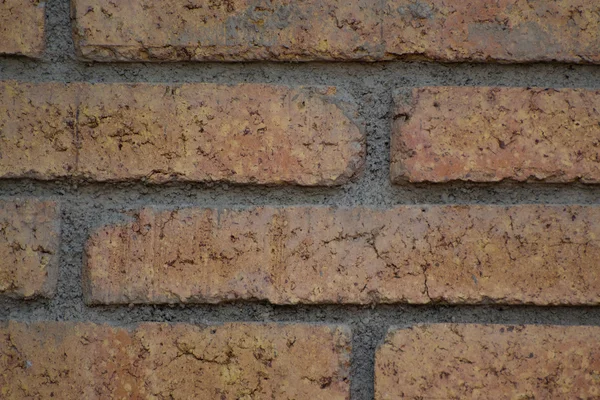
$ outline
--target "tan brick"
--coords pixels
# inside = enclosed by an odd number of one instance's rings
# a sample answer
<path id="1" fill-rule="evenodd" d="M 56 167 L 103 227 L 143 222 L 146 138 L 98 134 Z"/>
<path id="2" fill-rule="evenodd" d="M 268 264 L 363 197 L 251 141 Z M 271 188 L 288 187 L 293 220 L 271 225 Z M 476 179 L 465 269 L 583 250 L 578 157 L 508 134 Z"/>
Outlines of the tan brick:
<path id="1" fill-rule="evenodd" d="M 249 0 L 200 1 L 178 0 L 113 2 L 109 0 L 77 0 L 72 2 L 75 21 L 74 36 L 78 52 L 83 58 L 101 61 L 127 61 L 134 60 L 157 61 L 192 60 L 289 60 L 293 61 L 322 59 L 335 60 L 371 59 L 380 52 L 381 25 L 379 12 L 369 0 L 347 2 L 340 0 L 275 1 Z"/>
<path id="2" fill-rule="evenodd" d="M 0 329 L 0 392 L 4 399 L 40 398 L 77 399 L 245 399 L 255 398 L 332 399 L 342 400 L 349 399 L 349 380 L 350 335 L 344 327 L 304 325 L 264 325 L 240 323 L 209 326 L 198 326 L 179 324 L 144 323 L 133 329 L 128 329 L 88 323 L 52 322 L 25 323 L 10 322 Z"/>
<path id="3" fill-rule="evenodd" d="M 40 296 L 47 297 L 52 297 L 55 293 L 57 281 L 60 228 L 60 215 L 58 205 L 52 201 L 18 200 L 10 201 L 0 201 L 0 260 L 0 295 L 18 298 L 28 298 Z"/>
<path id="4" fill-rule="evenodd" d="M 560 61 L 574 63 L 600 63 L 600 7 L 595 0 L 558 0 L 533 4 L 527 0 L 393 0 L 375 1 L 307 0 L 300 2 L 289 1 L 233 0 L 205 2 L 184 0 L 115 2 L 108 0 L 76 0 L 72 2 L 75 21 L 75 41 L 79 55 L 85 59 L 101 61 L 166 61 L 189 60 L 237 61 L 244 60 L 387 60 L 399 58 L 424 58 L 447 61 L 494 61 L 509 62 Z"/>
<path id="5" fill-rule="evenodd" d="M 311 303 L 466 303 L 541 304 L 600 304 L 600 277 L 594 267 L 600 262 L 600 206 L 549 206 L 525 205 L 520 206 L 402 206 L 390 210 L 356 209 L 336 209 L 320 207 L 259 208 L 245 210 L 187 209 L 164 211 L 148 208 L 136 213 L 132 222 L 106 226 L 93 232 L 87 244 L 84 274 L 84 297 L 90 304 L 207 302 L 212 303 L 234 300 L 265 300 L 278 304 Z"/>
<path id="6" fill-rule="evenodd" d="M 45 46 L 45 2 L 38 0 L 1 0 L 0 5 L 0 54 L 20 55 L 37 58 L 42 56 Z"/>
<path id="7" fill-rule="evenodd" d="M 544 89 L 469 87 L 428 87 L 399 92 L 396 98 L 391 151 L 391 173 L 393 182 L 445 182 L 453 180 L 492 182 L 504 180 L 527 181 L 600 183 L 600 91 L 579 89 Z"/>
<path id="8" fill-rule="evenodd" d="M 393 330 L 389 332 L 384 344 L 377 350 L 375 366 L 375 400 L 414 399 L 457 399 L 461 398 L 486 399 L 595 399 L 600 397 L 600 347 L 598 343 L 600 327 L 576 326 L 520 326 L 438 324 L 434 325 L 419 325 L 412 328 Z"/>
<path id="9" fill-rule="evenodd" d="M 595 0 L 565 0 L 543 1 L 517 0 L 386 0 L 383 34 L 387 55 L 414 56 L 443 61 L 512 62 L 555 61 L 574 63 L 600 63 L 600 4 Z"/>
<path id="10" fill-rule="evenodd" d="M 352 120 L 356 115 L 349 104 L 339 105 L 334 96 L 335 88 L 294 88 L 256 84 L 242 84 L 233 86 L 206 84 L 160 85 L 140 84 L 63 84 L 51 83 L 33 84 L 6 82 L 0 85 L 0 151 L 4 162 L 0 166 L 0 177 L 32 177 L 43 179 L 73 176 L 89 180 L 108 181 L 146 180 L 154 182 L 175 181 L 224 181 L 238 183 L 320 185 L 335 185 L 344 183 L 361 169 L 365 150 L 364 137 Z"/>

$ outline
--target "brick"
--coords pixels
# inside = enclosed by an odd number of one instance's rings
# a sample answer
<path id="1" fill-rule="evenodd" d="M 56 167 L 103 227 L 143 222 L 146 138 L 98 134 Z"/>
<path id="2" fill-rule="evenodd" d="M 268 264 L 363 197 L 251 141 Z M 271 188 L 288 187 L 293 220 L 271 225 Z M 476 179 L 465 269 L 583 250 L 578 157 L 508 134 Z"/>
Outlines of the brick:
<path id="1" fill-rule="evenodd" d="M 239 61 L 246 60 L 346 60 L 369 59 L 380 53 L 381 23 L 378 11 L 369 0 L 346 2 L 339 0 L 309 0 L 300 2 L 285 0 L 270 1 L 254 0 L 195 1 L 181 0 L 113 2 L 109 0 L 77 0 L 72 2 L 75 20 L 74 37 L 79 55 L 86 59 L 101 61 L 164 61 L 187 60 Z"/>
<path id="2" fill-rule="evenodd" d="M 596 0 L 565 0 L 543 1 L 517 0 L 386 0 L 386 13 L 384 19 L 384 31 L 385 49 L 388 54 L 399 56 L 410 56 L 442 61 L 513 62 L 555 61 L 573 63 L 600 63 L 600 6 Z"/>
<path id="3" fill-rule="evenodd" d="M 600 260 L 600 206 L 402 206 L 388 210 L 360 208 L 342 209 L 319 207 L 260 208 L 229 210 L 187 208 L 165 211 L 149 208 L 132 213 L 133 221 L 104 226 L 94 231 L 87 242 L 84 272 L 84 297 L 88 304 L 163 303 L 214 303 L 236 300 L 259 300 L 279 304 L 312 303 L 431 303 L 570 304 L 600 304 L 600 277 L 594 267 Z"/>
<path id="4" fill-rule="evenodd" d="M 393 182 L 444 182 L 455 180 L 482 182 L 494 182 L 503 180 L 526 181 L 600 183 L 600 91 L 579 89 L 543 89 L 471 87 L 428 87 L 399 92 L 396 98 L 391 150 L 391 174 Z"/>
<path id="5" fill-rule="evenodd" d="M 35 323 L 7 322 L 0 329 L 0 392 L 5 399 L 39 398 L 80 399 L 248 399 L 252 398 L 335 399 L 340 400 L 349 399 L 349 380 L 350 335 L 344 327 L 304 325 L 261 325 L 240 323 L 211 326 L 198 326 L 182 324 L 144 323 L 132 329 L 86 323 L 58 322 L 39 322 Z"/>
<path id="6" fill-rule="evenodd" d="M 559 0 L 534 4 L 526 0 L 396 0 L 343 2 L 339 0 L 273 1 L 252 0 L 200 1 L 179 0 L 115 2 L 108 0 L 76 0 L 72 2 L 75 22 L 74 37 L 78 53 L 83 59 L 101 61 L 155 61 L 206 60 L 215 61 L 282 60 L 302 61 L 319 60 L 363 60 L 372 61 L 411 58 L 447 61 L 512 62 L 557 61 L 573 63 L 600 63 L 600 8 L 594 0 Z"/>
<path id="7" fill-rule="evenodd" d="M 184 84 L 180 85 L 52 83 L 33 84 L 5 82 L 0 85 L 0 150 L 4 162 L 0 166 L 0 177 L 49 179 L 72 177 L 95 181 L 116 181 L 143 180 L 151 182 L 180 181 L 315 185 L 324 186 L 343 184 L 362 168 L 365 150 L 364 137 L 351 118 L 357 115 L 352 106 L 335 100 L 335 88 L 293 88 L 256 84 L 243 84 L 232 86 L 208 84 Z"/>
<path id="8" fill-rule="evenodd" d="M 21 200 L 7 201 L 0 201 L 0 258 L 2 262 L 0 266 L 0 295 L 17 298 L 52 297 L 55 293 L 57 281 L 60 228 L 60 216 L 58 204 L 51 201 Z"/>
<path id="9" fill-rule="evenodd" d="M 36 58 L 41 58 L 45 47 L 45 2 L 38 0 L 4 0 L 0 2 L 0 39 L 0 54 L 21 55 Z"/>
<path id="10" fill-rule="evenodd" d="M 565 398 L 592 399 L 600 397 L 600 348 L 598 344 L 600 327 L 580 326 L 525 326 L 436 324 L 432 325 L 420 325 L 407 329 L 391 330 L 377 352 L 375 366 L 375 400 L 389 400 L 410 398 L 443 399 L 473 398 L 508 399 L 561 399 Z"/>

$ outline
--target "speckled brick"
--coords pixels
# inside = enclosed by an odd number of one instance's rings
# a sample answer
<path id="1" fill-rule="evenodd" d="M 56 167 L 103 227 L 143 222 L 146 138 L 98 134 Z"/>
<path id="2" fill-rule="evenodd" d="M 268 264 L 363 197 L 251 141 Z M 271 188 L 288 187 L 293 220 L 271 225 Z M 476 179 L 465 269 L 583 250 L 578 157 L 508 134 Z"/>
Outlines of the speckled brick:
<path id="1" fill-rule="evenodd" d="M 199 326 L 180 324 L 145 323 L 131 329 L 87 323 L 55 322 L 39 322 L 33 323 L 9 322 L 0 327 L 0 393 L 4 399 L 48 398 L 67 399 L 227 399 L 276 398 L 349 400 L 349 382 L 350 334 L 345 327 L 305 325 L 265 325 L 238 323 L 210 326 Z"/>
<path id="2" fill-rule="evenodd" d="M 496 88 L 484 87 L 427 87 L 397 92 L 395 107 L 391 151 L 391 174 L 393 182 L 445 182 L 455 180 L 482 182 L 494 182 L 503 180 L 526 181 L 600 183 L 600 91 L 579 89 Z"/>
<path id="3" fill-rule="evenodd" d="M 100 228 L 92 233 L 87 243 L 84 273 L 84 297 L 89 304 L 165 303 L 212 303 L 235 300 L 265 300 L 278 304 L 313 303 L 429 303 L 436 302 L 462 304 L 496 303 L 507 304 L 600 304 L 600 276 L 594 267 L 600 263 L 600 207 L 592 206 L 402 206 L 388 210 L 360 208 L 340 209 L 321 207 L 257 208 L 242 210 L 227 210 L 186 208 L 167 211 L 146 208 L 133 215 L 134 221 Z"/>
<path id="4" fill-rule="evenodd" d="M 58 270 L 58 261 L 60 230 L 60 216 L 58 204 L 51 201 L 30 200 L 4 200 L 0 202 L 0 295 L 17 298 L 52 297 L 56 289 Z"/>
<path id="5" fill-rule="evenodd" d="M 355 106 L 337 101 L 334 87 L 313 88 L 250 84 L 228 85 L 200 84 L 164 85 L 156 84 L 74 84 L 5 82 L 0 85 L 0 139 L 0 177 L 51 179 L 59 177 L 74 177 L 95 181 L 118 181 L 141 180 L 152 182 L 179 181 L 252 183 L 261 184 L 293 184 L 311 186 L 326 186 L 343 184 L 359 172 L 363 164 L 365 149 L 364 136 L 352 119 L 357 116 Z"/>
<path id="6" fill-rule="evenodd" d="M 407 329 L 391 330 L 377 352 L 375 365 L 376 385 L 375 400 L 416 399 L 457 399 L 461 398 L 486 399 L 595 399 L 600 397 L 600 348 L 598 344 L 600 327 L 584 326 L 555 326 L 533 325 L 528 326 L 436 324 L 432 325 L 420 325 Z"/>
<path id="7" fill-rule="evenodd" d="M 375 2 L 364 0 L 345 2 L 338 0 L 273 1 L 251 0 L 197 1 L 179 0 L 114 2 L 109 0 L 74 0 L 72 12 L 75 20 L 74 38 L 79 55 L 84 59 L 102 61 L 171 61 L 194 60 L 229 61 L 260 60 L 289 61 L 332 60 L 388 60 L 400 58 L 422 58 L 445 61 L 513 62 L 554 61 L 574 63 L 600 63 L 600 7 L 595 0 L 564 0 L 531 2 L 526 0 L 387 0 Z"/>
<path id="8" fill-rule="evenodd" d="M 595 0 L 564 0 L 542 1 L 520 0 L 386 0 L 383 35 L 387 56 L 409 56 L 441 61 L 512 62 L 558 61 L 572 63 L 600 63 L 600 4 Z"/>
<path id="9" fill-rule="evenodd" d="M 45 2 L 38 0 L 1 0 L 0 5 L 0 54 L 21 55 L 36 58 L 40 58 L 43 54 L 45 46 Z"/>

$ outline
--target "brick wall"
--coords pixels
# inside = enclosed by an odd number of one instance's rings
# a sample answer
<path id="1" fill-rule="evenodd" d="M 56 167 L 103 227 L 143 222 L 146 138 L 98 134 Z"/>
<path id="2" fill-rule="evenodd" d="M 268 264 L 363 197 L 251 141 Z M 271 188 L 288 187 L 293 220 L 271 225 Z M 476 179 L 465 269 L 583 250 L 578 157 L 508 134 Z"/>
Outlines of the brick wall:
<path id="1" fill-rule="evenodd" d="M 600 399 L 600 67 L 600 5 L 590 0 L 525 1 L 391 0 L 380 1 L 142 0 L 119 2 L 104 0 L 0 1 L 0 256 L 0 398 L 5 399 L 410 399 L 425 398 L 546 399 Z"/>

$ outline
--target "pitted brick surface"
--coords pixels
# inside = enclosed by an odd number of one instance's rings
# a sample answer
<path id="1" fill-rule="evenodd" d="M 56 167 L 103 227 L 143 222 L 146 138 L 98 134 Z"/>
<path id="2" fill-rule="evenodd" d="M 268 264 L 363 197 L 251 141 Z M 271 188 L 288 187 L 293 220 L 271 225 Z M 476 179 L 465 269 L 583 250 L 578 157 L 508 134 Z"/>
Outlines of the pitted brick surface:
<path id="1" fill-rule="evenodd" d="M 19 55 L 37 58 L 42 56 L 45 46 L 45 2 L 38 0 L 2 0 L 0 3 L 0 54 Z"/>
<path id="2" fill-rule="evenodd" d="M 146 208 L 136 214 L 134 222 L 107 226 L 94 232 L 87 243 L 84 281 L 86 302 L 94 304 L 131 303 L 212 303 L 233 300 L 266 300 L 278 304 L 311 303 L 419 303 L 442 302 L 452 303 L 555 304 L 600 304 L 600 278 L 595 268 L 600 260 L 600 208 L 592 206 L 525 206 L 402 206 L 390 210 L 356 209 L 336 209 L 320 207 L 260 208 L 246 210 L 184 209 L 162 211 Z"/>
<path id="3" fill-rule="evenodd" d="M 2 200 L 0 204 L 0 295 L 18 298 L 45 297 L 52 297 L 56 289 L 58 270 L 58 262 L 60 227 L 60 215 L 58 205 L 51 201 L 23 200 Z"/>
<path id="4" fill-rule="evenodd" d="M 600 183 L 600 91 L 580 89 L 553 89 L 521 88 L 427 87 L 398 92 L 396 97 L 391 150 L 391 179 L 396 182 L 444 182 L 454 180 L 493 182 L 505 179 L 519 181 L 571 182 Z"/>
<path id="5" fill-rule="evenodd" d="M 600 327 L 580 326 L 560 326 L 528 325 L 524 326 L 436 324 L 432 325 L 420 325 L 407 329 L 391 330 L 382 346 L 378 349 L 376 359 L 376 400 L 415 399 L 455 399 L 462 398 L 485 399 L 565 399 L 569 398 L 594 399 L 600 397 L 600 348 L 598 344 Z"/>
<path id="6" fill-rule="evenodd" d="M 240 399 L 263 398 L 325 399 L 349 400 L 348 372 L 349 368 L 350 336 L 346 328 L 333 326 L 295 325 L 263 325 L 238 323 L 210 326 L 197 326 L 181 324 L 145 323 L 131 330 L 123 328 L 87 323 L 57 322 L 40 322 L 32 323 L 10 322 L 0 329 L 0 394 L 7 399 L 37 398 L 80 399 Z"/>
<path id="7" fill-rule="evenodd" d="M 42 179 L 72 176 L 89 180 L 108 181 L 144 180 L 154 182 L 177 181 L 222 181 L 240 183 L 317 185 L 324 186 L 343 184 L 362 168 L 365 149 L 364 136 L 350 118 L 357 117 L 348 105 L 338 106 L 333 95 L 337 89 L 330 87 L 314 89 L 255 84 L 224 85 L 202 84 L 162 85 L 140 84 L 69 84 L 48 83 L 34 84 L 3 82 L 0 87 L 0 125 L 0 151 L 3 161 L 0 165 L 0 175 L 4 177 L 32 177 Z"/>
<path id="8" fill-rule="evenodd" d="M 190 60 L 232 61 L 255 60 L 287 60 L 298 61 L 321 60 L 388 60 L 398 58 L 423 58 L 446 61 L 511 62 L 556 61 L 575 63 L 600 63 L 600 6 L 593 0 L 559 0 L 551 2 L 520 0 L 393 0 L 344 2 L 340 0 L 310 0 L 299 2 L 288 1 L 236 0 L 202 2 L 185 0 L 113 2 L 109 0 L 75 0 L 72 7 L 75 20 L 75 43 L 82 58 L 100 61 L 167 61 Z"/>

